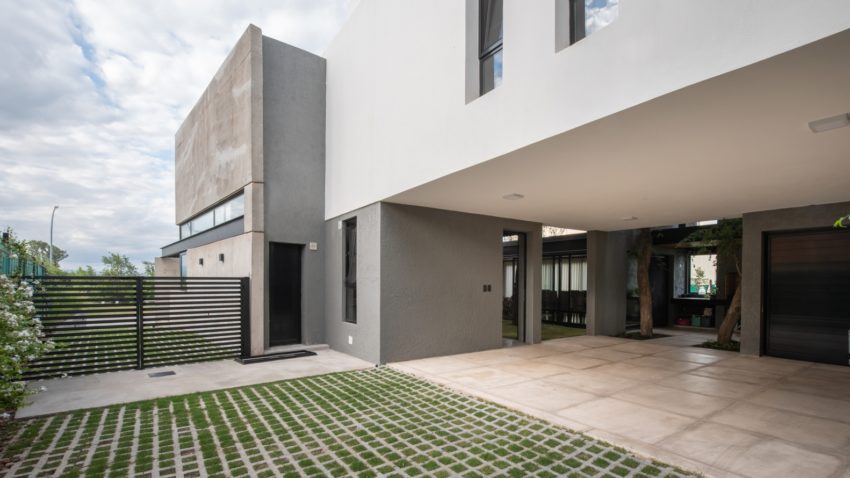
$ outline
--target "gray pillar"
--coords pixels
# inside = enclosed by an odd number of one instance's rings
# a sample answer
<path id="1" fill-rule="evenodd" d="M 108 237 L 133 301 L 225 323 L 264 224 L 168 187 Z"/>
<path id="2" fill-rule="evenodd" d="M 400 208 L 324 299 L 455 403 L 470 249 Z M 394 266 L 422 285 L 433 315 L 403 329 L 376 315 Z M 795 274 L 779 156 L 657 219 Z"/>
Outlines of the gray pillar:
<path id="1" fill-rule="evenodd" d="M 628 231 L 617 232 L 587 231 L 588 276 L 587 287 L 587 310 L 586 319 L 588 335 L 616 335 L 625 331 L 626 303 L 627 249 L 630 235 Z"/>

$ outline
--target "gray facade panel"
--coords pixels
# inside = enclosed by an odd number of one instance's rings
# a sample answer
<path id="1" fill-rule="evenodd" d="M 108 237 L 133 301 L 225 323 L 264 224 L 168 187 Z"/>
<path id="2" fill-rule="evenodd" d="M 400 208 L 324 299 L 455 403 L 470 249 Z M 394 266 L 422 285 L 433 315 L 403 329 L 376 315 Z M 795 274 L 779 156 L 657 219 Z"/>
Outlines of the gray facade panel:
<path id="1" fill-rule="evenodd" d="M 528 236 L 526 323 L 528 341 L 540 341 L 540 276 L 542 251 L 541 224 L 426 208 L 383 203 L 381 209 L 381 363 L 497 348 L 502 345 L 503 250 L 502 236 L 505 231 L 526 232 Z M 482 290 L 485 284 L 493 286 L 489 293 Z"/>
<path id="2" fill-rule="evenodd" d="M 601 231 L 588 231 L 587 236 L 587 312 L 586 319 L 588 335 L 614 335 L 625 332 L 627 276 L 627 251 L 634 240 L 634 231 L 605 232 Z"/>
<path id="3" fill-rule="evenodd" d="M 325 120 L 325 59 L 267 37 L 263 37 L 263 86 L 264 215 L 266 251 L 270 242 L 304 245 L 302 268 L 302 341 L 307 344 L 324 342 L 324 259 L 325 253 L 324 232 Z M 312 241 L 318 244 L 318 250 L 310 250 L 309 245 Z M 268 265 L 266 265 L 266 287 L 268 287 Z M 268 296 L 276 292 L 269 289 Z"/>
<path id="4" fill-rule="evenodd" d="M 762 280 L 764 265 L 764 253 L 763 246 L 765 233 L 772 231 L 788 231 L 797 229 L 820 228 L 829 228 L 835 220 L 850 213 L 850 202 L 840 203 L 748 213 L 743 215 L 742 288 L 741 353 L 749 355 L 761 355 L 763 351 L 763 318 L 762 314 L 763 294 Z"/>
<path id="5" fill-rule="evenodd" d="M 381 363 L 380 351 L 381 310 L 381 226 L 381 209 L 384 205 L 377 203 L 360 209 L 326 222 L 325 227 L 326 249 L 326 291 L 325 320 L 326 340 L 331 348 L 377 364 Z M 342 221 L 357 217 L 357 323 L 344 322 L 344 246 Z"/>

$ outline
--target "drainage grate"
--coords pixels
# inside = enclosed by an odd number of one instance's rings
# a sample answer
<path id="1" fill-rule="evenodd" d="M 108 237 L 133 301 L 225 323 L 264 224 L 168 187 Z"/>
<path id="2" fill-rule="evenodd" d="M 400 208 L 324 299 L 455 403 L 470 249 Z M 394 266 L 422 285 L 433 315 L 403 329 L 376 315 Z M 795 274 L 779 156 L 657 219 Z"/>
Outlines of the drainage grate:
<path id="1" fill-rule="evenodd" d="M 177 374 L 173 371 L 161 371 L 163 372 L 158 372 L 150 373 L 147 375 L 151 378 L 156 378 L 175 375 Z"/>
<path id="2" fill-rule="evenodd" d="M 314 352 L 305 350 L 294 350 L 296 351 L 274 353 L 245 358 L 237 358 L 236 361 L 244 365 L 270 361 L 312 356 L 317 355 Z"/>

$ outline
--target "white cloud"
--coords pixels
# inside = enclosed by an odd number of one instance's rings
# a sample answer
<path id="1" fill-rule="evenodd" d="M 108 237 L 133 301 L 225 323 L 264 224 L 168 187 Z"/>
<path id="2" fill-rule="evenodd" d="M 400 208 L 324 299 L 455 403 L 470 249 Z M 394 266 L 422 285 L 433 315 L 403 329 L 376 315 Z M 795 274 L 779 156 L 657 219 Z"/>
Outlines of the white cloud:
<path id="1" fill-rule="evenodd" d="M 87 264 L 97 265 L 107 250 L 129 255 L 134 261 L 152 260 L 161 246 L 177 239 L 174 223 L 173 134 L 249 22 L 263 28 L 264 34 L 320 54 L 346 17 L 351 0 L 180 1 L 110 2 L 90 0 L 43 2 L 0 0 L 0 55 L 5 61 L 0 76 L 0 185 L 0 225 L 12 225 L 21 237 L 47 240 L 51 207 L 58 203 L 54 242 L 69 251 L 70 257 L 63 262 L 65 269 Z"/>

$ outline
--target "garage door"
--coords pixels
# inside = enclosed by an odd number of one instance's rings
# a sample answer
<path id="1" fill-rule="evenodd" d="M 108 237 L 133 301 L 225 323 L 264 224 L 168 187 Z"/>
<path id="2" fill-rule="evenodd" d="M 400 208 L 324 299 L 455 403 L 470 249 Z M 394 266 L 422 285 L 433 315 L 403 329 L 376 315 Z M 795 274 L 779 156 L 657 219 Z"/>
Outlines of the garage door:
<path id="1" fill-rule="evenodd" d="M 848 337 L 850 333 L 850 232 L 830 229 L 813 231 L 772 233 L 767 236 L 767 247 L 765 279 L 765 354 L 779 357 L 847 365 L 850 354 L 848 347 Z"/>

